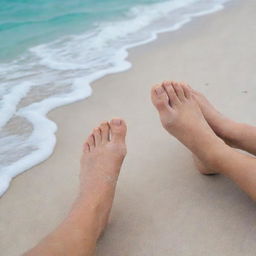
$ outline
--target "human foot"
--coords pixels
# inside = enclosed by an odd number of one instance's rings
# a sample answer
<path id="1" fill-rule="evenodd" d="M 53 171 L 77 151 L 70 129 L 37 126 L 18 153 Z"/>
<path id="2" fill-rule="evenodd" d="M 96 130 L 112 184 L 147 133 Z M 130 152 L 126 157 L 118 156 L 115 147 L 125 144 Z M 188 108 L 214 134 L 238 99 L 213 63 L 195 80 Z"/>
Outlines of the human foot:
<path id="1" fill-rule="evenodd" d="M 191 91 L 193 96 L 199 105 L 202 112 L 206 120 L 216 134 L 220 137 L 229 145 L 233 147 L 236 147 L 233 142 L 234 131 L 238 128 L 239 124 L 232 120 L 228 118 L 218 111 L 209 101 L 203 94 L 190 87 L 189 85 L 183 84 L 182 85 L 182 86 L 187 88 Z"/>
<path id="2" fill-rule="evenodd" d="M 204 95 L 193 89 L 189 87 L 191 91 L 193 96 L 199 104 L 200 108 L 203 113 L 205 118 L 215 133 L 225 141 L 225 143 L 234 148 L 241 149 L 250 153 L 256 156 L 256 147 L 254 142 L 256 138 L 256 130 L 255 126 L 243 123 L 236 122 L 226 117 L 217 111 L 207 99 Z M 182 85 L 185 86 L 187 85 Z"/>
<path id="3" fill-rule="evenodd" d="M 95 129 L 84 144 L 81 160 L 80 185 L 80 193 L 71 210 L 68 215 L 60 225 L 37 245 L 24 255 L 28 256 L 49 255 L 83 255 L 90 256 L 94 255 L 97 241 L 99 237 L 106 225 L 108 218 L 111 209 L 115 191 L 115 187 L 123 160 L 126 154 L 125 138 L 126 132 L 126 125 L 124 121 L 120 119 L 114 119 L 109 123 L 103 123 Z"/>
<path id="4" fill-rule="evenodd" d="M 232 135 L 237 128 L 238 128 L 238 124 L 230 119 L 227 118 L 214 107 L 203 94 L 195 90 L 188 85 L 183 83 L 180 83 L 180 87 L 181 86 L 186 90 L 190 90 L 191 93 L 194 98 L 198 104 L 206 120 L 215 133 L 230 146 L 235 147 L 237 147 L 236 146 L 232 140 Z M 212 170 L 208 170 L 208 169 L 194 154 L 193 159 L 195 164 L 200 173 L 211 175 L 216 174 L 216 172 Z"/>
<path id="5" fill-rule="evenodd" d="M 110 211 L 112 206 L 116 184 L 122 163 L 126 154 L 126 146 L 125 141 L 126 129 L 126 125 L 124 121 L 120 119 L 113 119 L 110 123 L 106 122 L 101 124 L 99 127 L 95 128 L 84 144 L 83 154 L 81 158 L 80 187 L 80 194 L 79 201 L 86 201 L 95 211 L 98 216 L 99 225 L 98 230 L 99 235 L 101 234 L 107 224 Z"/>
<path id="6" fill-rule="evenodd" d="M 205 151 L 207 151 L 211 145 L 211 141 L 215 140 L 219 140 L 210 127 L 206 121 L 197 103 L 193 97 L 191 92 L 188 88 L 181 86 L 181 84 L 174 82 L 164 82 L 163 84 L 153 87 L 151 94 L 152 101 L 159 113 L 162 124 L 165 129 L 179 140 L 186 146 L 195 154 L 203 149 L 198 149 L 198 144 L 205 148 Z M 204 169 L 200 168 L 200 172 L 204 174 L 211 174 L 216 173 L 206 168 Z"/>
<path id="7" fill-rule="evenodd" d="M 190 134 L 202 132 L 212 134 L 214 133 L 205 120 L 203 115 L 198 105 L 192 96 L 191 91 L 182 86 L 178 83 L 174 82 L 165 82 L 160 85 L 153 87 L 151 94 L 153 104 L 154 104 L 158 111 L 160 116 L 160 119 L 164 128 L 178 139 L 184 144 L 189 147 L 194 139 Z"/>
<path id="8" fill-rule="evenodd" d="M 216 134 L 224 140 L 226 144 L 233 147 L 237 147 L 237 145 L 235 145 L 235 141 L 234 139 L 236 135 L 236 131 L 239 127 L 239 124 L 230 119 L 226 117 L 215 108 L 203 94 L 190 87 L 189 85 L 182 83 L 181 85 L 182 87 L 190 90 L 193 96 L 199 105 L 202 112 L 206 120 Z M 215 172 L 211 170 L 208 170 L 200 160 L 195 156 L 193 156 L 194 162 L 197 168 L 201 173 L 206 174 L 215 174 Z"/>

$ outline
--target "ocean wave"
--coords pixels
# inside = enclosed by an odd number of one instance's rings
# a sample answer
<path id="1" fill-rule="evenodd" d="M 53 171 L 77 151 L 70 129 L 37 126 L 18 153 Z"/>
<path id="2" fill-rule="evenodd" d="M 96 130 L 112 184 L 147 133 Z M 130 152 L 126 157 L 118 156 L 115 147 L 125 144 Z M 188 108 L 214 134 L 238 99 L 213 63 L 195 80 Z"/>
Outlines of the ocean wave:
<path id="1" fill-rule="evenodd" d="M 107 74 L 123 71 L 131 67 L 130 63 L 126 61 L 129 48 L 155 40 L 160 32 L 177 30 L 194 17 L 204 15 L 222 9 L 224 4 L 227 0 L 206 1 L 196 0 L 170 0 L 164 2 L 147 5 L 142 5 L 131 8 L 122 20 L 98 23 L 93 30 L 88 30 L 83 34 L 64 37 L 47 44 L 42 44 L 32 48 L 25 54 L 11 63 L 0 64 L 0 79 L 3 85 L 0 91 L 0 110 L 2 114 L 0 125 L 1 129 L 0 138 L 1 151 L 0 158 L 7 159 L 8 155 L 12 155 L 12 159 L 1 162 L 0 177 L 0 196 L 6 191 L 12 178 L 46 159 L 52 154 L 56 141 L 55 134 L 57 127 L 55 123 L 46 117 L 47 113 L 54 108 L 84 99 L 92 94 L 91 83 Z M 26 153 L 21 155 L 20 152 Z"/>

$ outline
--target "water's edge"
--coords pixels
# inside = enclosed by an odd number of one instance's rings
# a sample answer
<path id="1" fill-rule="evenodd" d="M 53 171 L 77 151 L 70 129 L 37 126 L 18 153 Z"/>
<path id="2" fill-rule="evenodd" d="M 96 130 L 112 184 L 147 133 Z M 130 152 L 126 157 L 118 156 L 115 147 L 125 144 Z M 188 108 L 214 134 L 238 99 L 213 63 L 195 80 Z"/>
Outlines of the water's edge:
<path id="1" fill-rule="evenodd" d="M 118 65 L 95 73 L 88 77 L 77 78 L 74 82 L 72 87 L 73 91 L 69 94 L 62 98 L 56 97 L 47 98 L 40 102 L 32 104 L 20 111 L 19 115 L 30 121 L 34 128 L 33 132 L 31 136 L 31 140 L 41 137 L 41 142 L 40 149 L 22 158 L 13 165 L 8 166 L 8 171 L 1 175 L 0 176 L 0 197 L 4 194 L 8 188 L 12 179 L 16 176 L 48 159 L 53 152 L 56 144 L 56 138 L 55 134 L 57 130 L 57 126 L 54 121 L 50 120 L 47 116 L 48 113 L 58 107 L 73 103 L 87 98 L 92 95 L 92 89 L 90 85 L 97 80 L 102 78 L 107 75 L 125 71 L 131 68 L 132 64 L 127 59 L 130 49 L 141 46 L 156 40 L 159 34 L 176 31 L 194 19 L 203 16 L 222 10 L 226 6 L 226 2 L 225 5 L 220 4 L 215 6 L 216 7 L 208 11 L 192 14 L 180 23 L 178 23 L 167 29 L 160 29 L 154 32 L 149 39 L 136 43 L 124 46 L 118 53 Z M 40 133 L 43 129 L 44 134 Z"/>

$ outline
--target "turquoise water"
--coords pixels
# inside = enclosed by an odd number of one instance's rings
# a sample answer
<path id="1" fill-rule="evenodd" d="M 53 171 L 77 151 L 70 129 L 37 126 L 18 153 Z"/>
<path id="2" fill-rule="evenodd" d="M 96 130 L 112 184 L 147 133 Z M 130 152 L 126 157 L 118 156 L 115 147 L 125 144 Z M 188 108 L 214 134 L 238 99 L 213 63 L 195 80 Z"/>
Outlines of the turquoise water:
<path id="1" fill-rule="evenodd" d="M 57 129 L 56 124 L 47 118 L 47 113 L 54 108 L 80 100 L 92 95 L 91 83 L 107 74 L 126 70 L 132 66 L 126 59 L 128 55 L 128 49 L 155 40 L 160 32 L 177 30 L 189 22 L 195 17 L 205 15 L 223 9 L 225 4 L 228 0 L 107 0 L 0 0 L 0 147 L 0 196 L 7 190 L 12 178 L 48 158 L 53 152 L 56 141 L 55 133 Z"/>
<path id="2" fill-rule="evenodd" d="M 71 34 L 77 34 L 93 28 L 98 22 L 111 21 L 121 19 L 127 17 L 127 11 L 134 6 L 163 2 L 158 0 L 74 0 L 70 1 L 56 0 L 0 0 L 0 36 L 1 40 L 0 49 L 0 60 L 13 58 L 18 54 L 20 54 L 30 47 L 38 44 L 48 42 L 64 35 Z"/>

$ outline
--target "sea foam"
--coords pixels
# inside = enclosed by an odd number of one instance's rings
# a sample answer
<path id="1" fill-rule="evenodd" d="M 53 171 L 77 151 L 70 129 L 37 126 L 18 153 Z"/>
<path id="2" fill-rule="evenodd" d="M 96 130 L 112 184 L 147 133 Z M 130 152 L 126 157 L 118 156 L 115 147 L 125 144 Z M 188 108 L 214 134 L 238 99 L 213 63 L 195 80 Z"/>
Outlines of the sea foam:
<path id="1" fill-rule="evenodd" d="M 13 177 L 21 173 L 46 159 L 52 154 L 56 141 L 55 133 L 57 129 L 56 124 L 47 118 L 47 113 L 54 108 L 84 99 L 92 94 L 90 83 L 108 74 L 128 70 L 132 66 L 126 59 L 128 55 L 128 49 L 155 40 L 158 33 L 177 30 L 190 21 L 194 17 L 200 16 L 220 10 L 228 0 L 207 1 L 203 0 L 171 0 L 163 2 L 147 5 L 136 6 L 130 9 L 122 20 L 98 23 L 92 31 L 88 30 L 81 34 L 63 37 L 46 44 L 42 44 L 32 48 L 14 61 L 8 63 L 0 64 L 0 78 L 2 85 L 0 89 L 1 100 L 0 105 L 1 116 L 0 123 L 1 130 L 0 137 L 1 152 L 0 157 L 0 196 L 6 191 Z"/>

